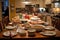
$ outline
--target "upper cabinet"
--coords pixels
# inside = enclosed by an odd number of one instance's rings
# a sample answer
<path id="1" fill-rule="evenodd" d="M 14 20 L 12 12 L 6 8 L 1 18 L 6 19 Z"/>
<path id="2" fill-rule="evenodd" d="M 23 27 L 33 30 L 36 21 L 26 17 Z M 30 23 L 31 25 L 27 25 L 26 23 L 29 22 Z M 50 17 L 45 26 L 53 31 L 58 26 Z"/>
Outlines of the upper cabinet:
<path id="1" fill-rule="evenodd" d="M 56 8 L 60 8 L 60 0 L 53 0 L 52 2 L 54 6 L 52 7 Z"/>
<path id="2" fill-rule="evenodd" d="M 9 0 L 9 20 L 11 21 L 12 18 L 16 16 L 16 7 L 15 0 Z"/>
<path id="3" fill-rule="evenodd" d="M 2 21 L 2 3 L 1 5 L 2 1 L 0 0 L 0 21 Z"/>
<path id="4" fill-rule="evenodd" d="M 45 4 L 51 4 L 52 2 L 52 0 L 45 0 Z"/>

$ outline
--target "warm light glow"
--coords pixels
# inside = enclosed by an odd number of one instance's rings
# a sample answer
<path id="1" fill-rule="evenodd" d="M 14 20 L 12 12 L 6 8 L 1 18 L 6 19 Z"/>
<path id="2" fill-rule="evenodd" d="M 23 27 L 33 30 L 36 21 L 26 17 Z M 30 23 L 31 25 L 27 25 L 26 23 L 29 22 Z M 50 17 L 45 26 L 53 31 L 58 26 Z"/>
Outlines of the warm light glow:
<path id="1" fill-rule="evenodd" d="M 28 1 L 24 2 L 21 2 L 25 4 L 30 4 L 32 2 L 26 2 Z"/>
<path id="2" fill-rule="evenodd" d="M 55 7 L 58 7 L 59 3 L 55 3 Z"/>
<path id="3" fill-rule="evenodd" d="M 53 10 L 54 12 L 59 13 L 60 12 L 60 8 L 53 8 Z"/>

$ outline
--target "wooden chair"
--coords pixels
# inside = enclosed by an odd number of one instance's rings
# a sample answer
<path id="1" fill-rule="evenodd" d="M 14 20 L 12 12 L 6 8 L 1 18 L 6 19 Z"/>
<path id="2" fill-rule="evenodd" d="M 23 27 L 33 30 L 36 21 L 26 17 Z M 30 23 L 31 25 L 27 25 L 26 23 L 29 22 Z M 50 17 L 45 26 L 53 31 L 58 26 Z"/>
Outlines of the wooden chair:
<path id="1" fill-rule="evenodd" d="M 9 17 L 7 16 L 2 19 L 2 23 L 3 23 L 5 29 L 5 26 L 7 26 L 9 22 Z"/>
<path id="2" fill-rule="evenodd" d="M 53 17 L 51 17 L 52 25 L 53 26 L 55 26 L 55 21 Z"/>
<path id="3" fill-rule="evenodd" d="M 3 25 L 1 21 L 0 22 L 0 33 L 2 31 Z"/>

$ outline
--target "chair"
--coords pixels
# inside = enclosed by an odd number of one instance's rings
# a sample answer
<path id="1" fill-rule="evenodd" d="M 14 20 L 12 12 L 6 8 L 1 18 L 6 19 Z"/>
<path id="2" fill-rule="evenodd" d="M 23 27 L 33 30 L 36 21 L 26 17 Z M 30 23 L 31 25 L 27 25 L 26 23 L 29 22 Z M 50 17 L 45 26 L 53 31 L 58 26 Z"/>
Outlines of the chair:
<path id="1" fill-rule="evenodd" d="M 3 25 L 1 21 L 0 22 L 0 33 L 2 31 Z"/>
<path id="2" fill-rule="evenodd" d="M 55 27 L 56 22 L 55 24 L 55 18 L 51 17 L 52 25 L 53 26 Z"/>
<path id="3" fill-rule="evenodd" d="M 2 21 L 2 22 L 4 26 L 3 28 L 5 28 L 5 26 L 7 26 L 10 21 L 9 22 L 9 17 L 7 16 L 3 18 Z"/>

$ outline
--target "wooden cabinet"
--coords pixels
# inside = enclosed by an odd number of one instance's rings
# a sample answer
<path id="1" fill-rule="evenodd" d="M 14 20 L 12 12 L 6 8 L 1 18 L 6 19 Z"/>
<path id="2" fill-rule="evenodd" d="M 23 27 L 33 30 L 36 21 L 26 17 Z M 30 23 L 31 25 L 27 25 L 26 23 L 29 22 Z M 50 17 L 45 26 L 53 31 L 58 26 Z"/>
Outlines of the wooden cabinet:
<path id="1" fill-rule="evenodd" d="M 0 1 L 0 21 L 2 21 L 2 7 L 1 2 L 2 4 L 1 0 Z"/>
<path id="2" fill-rule="evenodd" d="M 12 18 L 16 16 L 16 9 L 15 0 L 9 0 L 9 20 L 11 21 Z"/>

